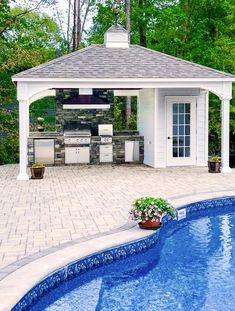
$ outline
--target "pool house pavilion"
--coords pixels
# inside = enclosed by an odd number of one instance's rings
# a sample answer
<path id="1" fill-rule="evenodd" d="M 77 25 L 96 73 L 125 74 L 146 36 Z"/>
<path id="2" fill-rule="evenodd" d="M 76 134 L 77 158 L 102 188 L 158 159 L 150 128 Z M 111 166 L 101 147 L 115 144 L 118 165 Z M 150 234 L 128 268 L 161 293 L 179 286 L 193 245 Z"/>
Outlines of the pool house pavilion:
<path id="1" fill-rule="evenodd" d="M 229 121 L 230 101 L 232 97 L 232 82 L 235 81 L 235 76 L 174 57 L 136 45 L 130 45 L 128 32 L 118 24 L 108 29 L 104 38 L 104 44 L 93 45 L 17 74 L 12 79 L 17 85 L 17 98 L 19 102 L 20 148 L 20 162 L 18 180 L 28 180 L 27 168 L 28 164 L 28 142 L 30 138 L 29 123 L 29 107 L 32 102 L 47 96 L 55 96 L 58 90 L 77 90 L 76 99 L 60 106 L 60 111 L 63 115 L 72 110 L 78 114 L 85 109 L 109 113 L 113 103 L 113 96 L 137 96 L 137 131 L 133 138 L 122 135 L 115 139 L 111 129 L 109 135 L 114 137 L 109 141 L 112 146 L 112 156 L 107 156 L 108 162 L 119 163 L 115 160 L 115 152 L 118 153 L 117 145 L 121 146 L 120 139 L 125 136 L 127 140 L 138 141 L 139 155 L 138 161 L 155 168 L 162 168 L 170 166 L 206 166 L 208 158 L 208 95 L 210 91 L 221 99 L 221 146 L 222 172 L 227 174 L 231 171 L 229 164 Z M 61 154 L 69 159 L 69 153 L 73 151 L 67 149 L 64 142 L 63 127 L 60 128 L 60 149 L 65 149 Z M 109 121 L 103 118 L 100 123 L 112 125 L 112 117 Z M 92 137 L 87 147 L 87 152 L 92 150 Z M 93 117 L 94 124 L 99 125 Z M 59 164 L 66 164 L 66 161 Z M 121 152 L 125 152 L 125 147 Z M 95 163 L 99 163 L 98 159 Z"/>

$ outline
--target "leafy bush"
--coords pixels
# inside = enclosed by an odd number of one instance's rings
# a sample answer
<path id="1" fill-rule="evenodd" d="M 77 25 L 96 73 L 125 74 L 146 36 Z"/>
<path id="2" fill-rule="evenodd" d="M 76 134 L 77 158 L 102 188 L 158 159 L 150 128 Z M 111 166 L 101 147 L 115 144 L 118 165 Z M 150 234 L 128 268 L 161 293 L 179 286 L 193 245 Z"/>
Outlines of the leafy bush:
<path id="1" fill-rule="evenodd" d="M 0 104 L 0 165 L 4 164 L 17 163 L 19 160 L 19 146 L 18 125 L 18 110 L 14 109 L 13 111 L 9 110 L 7 105 L 3 104 Z"/>

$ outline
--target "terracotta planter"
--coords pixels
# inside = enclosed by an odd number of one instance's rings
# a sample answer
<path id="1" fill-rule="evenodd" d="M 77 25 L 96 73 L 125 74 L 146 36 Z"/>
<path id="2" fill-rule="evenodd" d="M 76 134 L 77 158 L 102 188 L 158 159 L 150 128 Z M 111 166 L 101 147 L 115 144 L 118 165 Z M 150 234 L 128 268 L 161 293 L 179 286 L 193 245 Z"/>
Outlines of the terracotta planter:
<path id="1" fill-rule="evenodd" d="M 219 161 L 208 161 L 208 172 L 211 173 L 220 173 L 221 171 L 221 162 Z"/>
<path id="2" fill-rule="evenodd" d="M 45 169 L 45 167 L 39 168 L 32 168 L 31 166 L 31 178 L 34 179 L 42 179 L 44 175 Z"/>
<path id="3" fill-rule="evenodd" d="M 139 227 L 142 229 L 152 230 L 157 229 L 161 226 L 161 223 L 160 218 L 155 221 L 148 220 L 144 222 L 139 223 Z"/>

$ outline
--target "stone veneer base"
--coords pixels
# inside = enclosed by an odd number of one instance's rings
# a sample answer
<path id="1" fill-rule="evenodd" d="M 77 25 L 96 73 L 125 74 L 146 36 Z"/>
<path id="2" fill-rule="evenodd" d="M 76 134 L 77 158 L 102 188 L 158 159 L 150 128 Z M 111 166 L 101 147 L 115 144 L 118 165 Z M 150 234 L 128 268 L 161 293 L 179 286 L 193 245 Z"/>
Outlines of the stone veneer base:
<path id="1" fill-rule="evenodd" d="M 63 267 L 47 276 L 37 284 L 13 307 L 12 311 L 22 311 L 27 309 L 38 301 L 41 297 L 45 295 L 50 291 L 57 287 L 62 283 L 86 272 L 111 263 L 145 251 L 154 246 L 157 242 L 161 229 L 156 232 L 136 241 L 127 243 L 116 247 L 110 248 L 75 261 Z M 208 209 L 219 208 L 225 208 L 230 211 L 229 207 L 234 207 L 233 211 L 235 211 L 235 197 L 223 197 L 225 198 L 212 199 L 189 204 L 176 209 L 177 212 L 181 210 L 185 209 L 186 213 L 186 218 L 187 220 L 187 215 L 197 213 L 201 216 L 205 215 Z M 166 226 L 166 224 L 175 225 L 177 224 L 178 220 L 174 220 L 169 216 L 165 216 L 162 220 L 162 226 Z"/>

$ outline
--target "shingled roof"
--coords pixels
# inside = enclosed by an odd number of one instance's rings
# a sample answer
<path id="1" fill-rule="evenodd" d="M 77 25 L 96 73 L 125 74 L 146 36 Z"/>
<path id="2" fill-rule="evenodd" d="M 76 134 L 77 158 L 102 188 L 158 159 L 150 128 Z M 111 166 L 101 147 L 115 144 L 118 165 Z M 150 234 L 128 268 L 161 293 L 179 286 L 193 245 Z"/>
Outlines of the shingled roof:
<path id="1" fill-rule="evenodd" d="M 136 45 L 132 45 L 128 48 L 108 48 L 104 45 L 92 45 L 88 47 L 69 54 L 17 74 L 13 78 L 14 82 L 19 78 L 37 78 L 41 79 L 48 78 L 54 79 L 61 78 L 67 79 L 104 78 L 127 78 L 131 79 L 142 78 L 170 78 L 223 78 L 235 78 L 233 75 L 193 63 L 162 53 Z"/>

